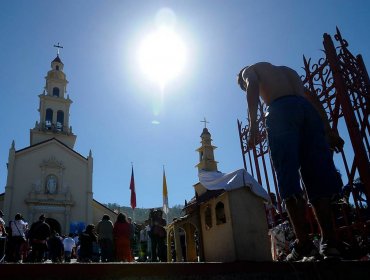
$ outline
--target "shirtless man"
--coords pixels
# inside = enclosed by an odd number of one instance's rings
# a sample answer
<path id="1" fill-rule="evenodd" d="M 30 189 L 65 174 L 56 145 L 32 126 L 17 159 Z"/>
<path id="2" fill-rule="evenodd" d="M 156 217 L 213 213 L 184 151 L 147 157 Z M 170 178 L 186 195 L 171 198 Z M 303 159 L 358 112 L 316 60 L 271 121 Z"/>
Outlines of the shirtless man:
<path id="1" fill-rule="evenodd" d="M 336 248 L 335 232 L 332 226 L 332 219 L 331 202 L 334 196 L 340 193 L 341 188 L 328 143 L 335 150 L 340 150 L 344 143 L 339 136 L 325 138 L 331 130 L 324 111 L 319 102 L 315 102 L 312 95 L 305 95 L 305 89 L 298 74 L 293 70 L 285 66 L 275 66 L 266 62 L 261 62 L 242 69 L 238 77 L 238 85 L 246 92 L 249 112 L 249 127 L 248 146 L 253 148 L 258 132 L 257 113 L 259 98 L 269 106 L 266 115 L 266 126 L 271 156 L 277 176 L 280 195 L 285 202 L 288 213 L 296 235 L 295 247 L 287 257 L 287 261 L 297 261 L 312 253 L 313 246 L 306 230 L 304 193 L 300 185 L 301 176 L 306 189 L 308 198 L 313 207 L 321 232 L 321 240 L 320 253 L 324 259 L 339 257 L 339 252 Z"/>

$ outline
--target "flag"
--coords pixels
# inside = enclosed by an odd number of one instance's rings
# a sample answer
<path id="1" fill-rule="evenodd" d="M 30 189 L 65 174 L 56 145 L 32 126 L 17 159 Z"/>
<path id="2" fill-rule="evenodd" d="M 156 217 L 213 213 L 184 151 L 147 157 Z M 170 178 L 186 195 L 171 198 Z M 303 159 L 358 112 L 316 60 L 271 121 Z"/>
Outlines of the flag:
<path id="1" fill-rule="evenodd" d="M 167 187 L 165 171 L 163 169 L 163 212 L 167 215 L 169 211 L 168 200 L 168 196 Z"/>
<path id="2" fill-rule="evenodd" d="M 136 208 L 136 198 L 135 185 L 134 176 L 133 165 L 132 167 L 132 171 L 130 184 L 131 196 L 130 200 L 131 208 L 134 209 Z"/>

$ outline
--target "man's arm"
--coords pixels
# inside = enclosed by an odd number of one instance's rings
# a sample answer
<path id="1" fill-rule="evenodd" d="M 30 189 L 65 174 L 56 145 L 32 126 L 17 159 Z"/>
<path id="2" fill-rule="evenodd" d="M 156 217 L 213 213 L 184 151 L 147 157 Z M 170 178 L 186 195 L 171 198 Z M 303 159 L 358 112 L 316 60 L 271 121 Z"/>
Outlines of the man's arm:
<path id="1" fill-rule="evenodd" d="M 256 138 L 258 132 L 257 113 L 259 101 L 259 83 L 258 78 L 256 74 L 253 70 L 249 70 L 244 77 L 246 85 L 247 99 L 249 115 L 249 124 L 248 147 L 254 147 Z"/>
<path id="2" fill-rule="evenodd" d="M 309 90 L 310 89 L 305 88 L 305 97 L 308 99 L 318 112 L 323 122 L 325 131 L 325 136 L 329 145 L 330 149 L 335 150 L 333 151 L 338 152 L 342 150 L 344 145 L 344 140 L 340 137 L 338 133 L 330 127 L 330 124 L 326 113 L 322 104 L 316 94 Z"/>

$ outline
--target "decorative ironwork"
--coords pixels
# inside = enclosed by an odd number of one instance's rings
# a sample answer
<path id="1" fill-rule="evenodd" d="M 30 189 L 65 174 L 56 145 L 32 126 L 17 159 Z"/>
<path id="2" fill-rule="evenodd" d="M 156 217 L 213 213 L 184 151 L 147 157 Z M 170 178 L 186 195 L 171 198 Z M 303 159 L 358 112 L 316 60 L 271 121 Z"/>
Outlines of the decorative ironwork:
<path id="1" fill-rule="evenodd" d="M 320 58 L 317 64 L 311 64 L 311 59 L 307 59 L 303 56 L 305 76 L 301 76 L 303 83 L 308 90 L 316 94 L 323 106 L 327 114 L 329 121 L 333 121 L 334 115 L 340 116 L 342 113 L 338 109 L 338 104 L 336 104 L 335 91 L 334 83 L 332 74 L 327 58 Z"/>

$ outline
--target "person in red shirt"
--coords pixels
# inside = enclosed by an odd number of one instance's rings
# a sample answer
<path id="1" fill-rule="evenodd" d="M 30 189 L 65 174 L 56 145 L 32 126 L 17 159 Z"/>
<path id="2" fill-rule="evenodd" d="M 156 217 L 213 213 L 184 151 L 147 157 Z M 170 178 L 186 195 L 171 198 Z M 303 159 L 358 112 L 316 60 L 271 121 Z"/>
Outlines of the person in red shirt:
<path id="1" fill-rule="evenodd" d="M 130 241 L 130 225 L 128 222 L 126 215 L 122 213 L 119 213 L 113 229 L 113 235 L 115 243 L 115 249 L 116 261 L 126 262 L 130 262 L 134 260 L 133 259 L 131 254 Z"/>

